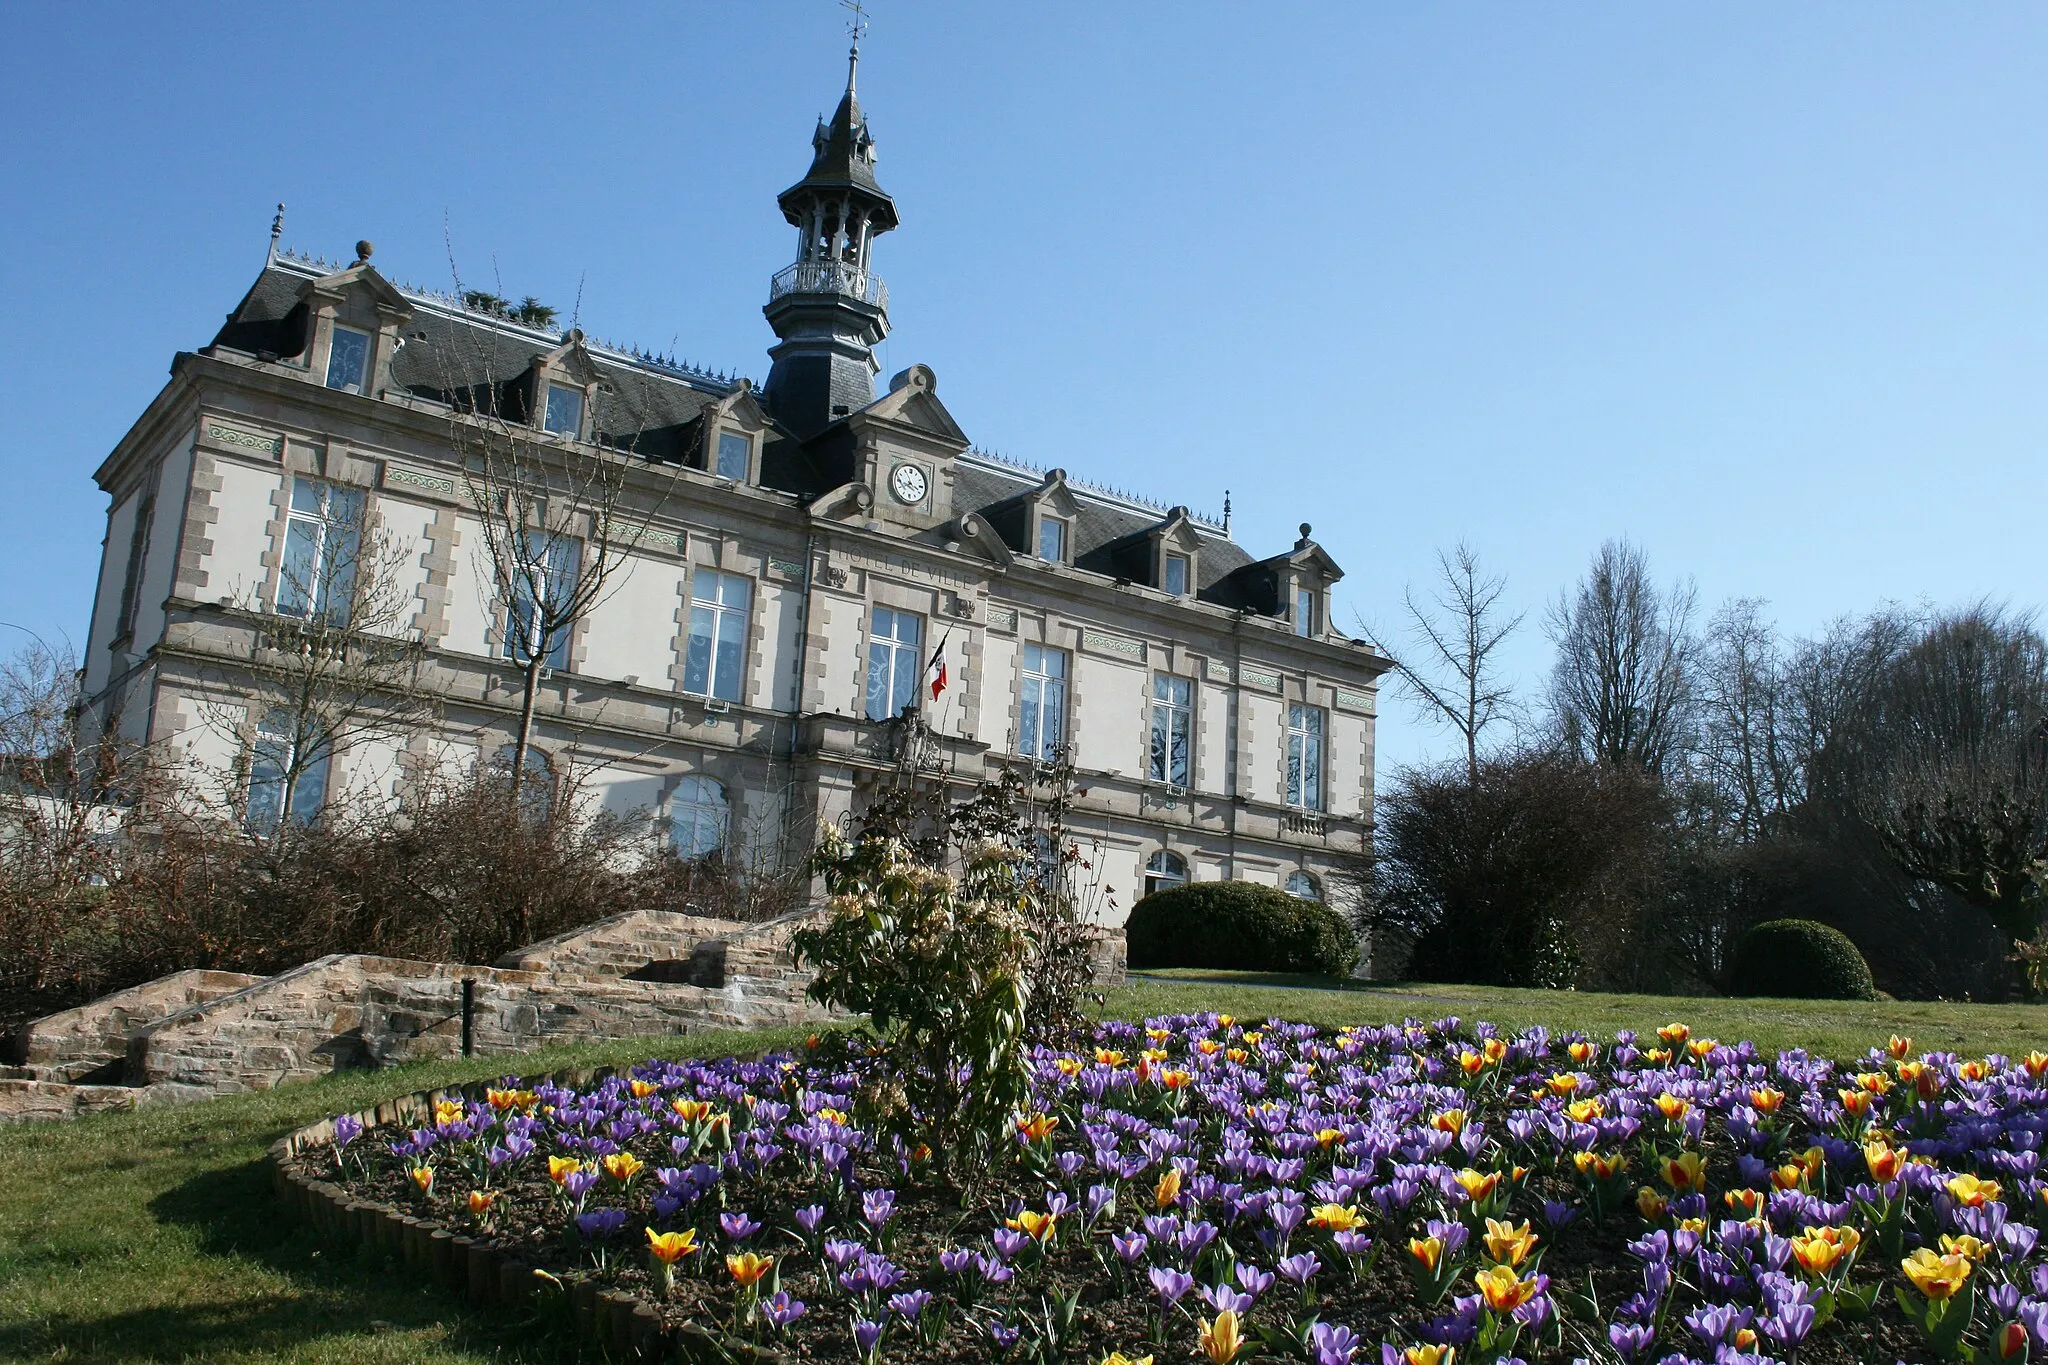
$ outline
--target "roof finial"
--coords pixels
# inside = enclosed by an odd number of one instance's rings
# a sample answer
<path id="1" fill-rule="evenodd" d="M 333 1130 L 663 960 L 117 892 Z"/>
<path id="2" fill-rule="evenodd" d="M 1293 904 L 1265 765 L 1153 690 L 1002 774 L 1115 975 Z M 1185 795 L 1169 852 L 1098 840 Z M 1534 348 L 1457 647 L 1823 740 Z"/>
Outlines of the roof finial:
<path id="1" fill-rule="evenodd" d="M 1226 488 L 1223 503 L 1223 519 L 1222 528 L 1226 538 L 1230 534 L 1232 511 L 1231 491 Z"/>
<path id="2" fill-rule="evenodd" d="M 277 257 L 284 222 L 285 206 L 281 201 L 277 206 L 271 229 L 266 265 L 274 263 Z"/>
<path id="3" fill-rule="evenodd" d="M 866 31 L 868 23 L 867 15 L 860 0 L 841 0 L 842 7 L 849 11 L 848 30 L 850 36 L 848 94 L 854 93 L 859 43 Z"/>

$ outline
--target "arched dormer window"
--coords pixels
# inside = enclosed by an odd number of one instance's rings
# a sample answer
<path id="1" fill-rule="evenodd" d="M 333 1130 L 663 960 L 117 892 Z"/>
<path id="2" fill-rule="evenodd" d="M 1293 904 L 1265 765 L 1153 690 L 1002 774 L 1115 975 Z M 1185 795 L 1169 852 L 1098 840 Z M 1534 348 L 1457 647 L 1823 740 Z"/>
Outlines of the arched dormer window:
<path id="1" fill-rule="evenodd" d="M 1317 878 L 1304 870 L 1297 869 L 1287 877 L 1284 890 L 1289 894 L 1303 900 L 1320 903 L 1323 899 L 1321 886 Z"/>
<path id="2" fill-rule="evenodd" d="M 1186 861 L 1179 855 L 1167 850 L 1161 850 L 1152 854 L 1148 861 L 1144 883 L 1144 894 L 1148 896 L 1160 891 L 1187 884 L 1188 876 Z"/>

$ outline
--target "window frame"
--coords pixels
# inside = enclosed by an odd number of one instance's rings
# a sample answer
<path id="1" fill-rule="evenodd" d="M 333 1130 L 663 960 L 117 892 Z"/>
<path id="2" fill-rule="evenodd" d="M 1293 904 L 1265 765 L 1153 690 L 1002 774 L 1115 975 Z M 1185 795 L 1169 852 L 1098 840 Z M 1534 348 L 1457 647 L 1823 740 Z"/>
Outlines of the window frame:
<path id="1" fill-rule="evenodd" d="M 705 774 L 693 773 L 682 776 L 668 798 L 668 840 L 671 848 L 687 862 L 723 854 L 730 843 L 731 797 L 724 783 Z M 685 847 L 680 837 L 682 821 L 677 817 L 689 813 L 690 845 Z M 708 830 L 716 828 L 716 841 L 707 844 L 701 836 Z M 715 799 L 706 798 L 707 790 Z"/>
<path id="2" fill-rule="evenodd" d="M 1323 708 L 1296 701 L 1288 705 L 1285 769 L 1286 806 L 1307 812 L 1319 812 L 1324 809 L 1327 795 L 1327 714 Z"/>
<path id="3" fill-rule="evenodd" d="M 1282 889 L 1288 894 L 1318 905 L 1324 904 L 1322 886 L 1319 878 L 1303 868 L 1296 868 L 1287 878 Z M 1297 889 L 1298 885 L 1306 885 L 1306 892 Z"/>
<path id="4" fill-rule="evenodd" d="M 272 611 L 282 617 L 347 627 L 369 507 L 367 490 L 305 475 L 292 475 L 285 501 L 285 518 L 279 554 L 278 576 L 271 598 Z M 305 574 L 310 582 L 295 582 L 293 534 L 303 528 L 313 544 Z M 337 531 L 352 530 L 346 573 L 332 569 Z M 312 511 L 297 506 L 300 489 L 312 489 L 317 503 Z M 305 593 L 304 601 L 287 603 L 285 594 L 293 589 Z M 332 599 L 337 586 L 345 595 L 339 606 Z M 337 502 L 353 504 L 344 510 L 337 507 Z"/>
<path id="5" fill-rule="evenodd" d="M 243 822 L 246 830 L 261 837 L 271 837 L 288 820 L 308 826 L 318 819 L 328 799 L 333 752 L 322 753 L 293 772 L 300 745 L 284 708 L 272 708 L 257 725 L 250 742 L 244 798 Z M 259 802 L 259 789 L 267 793 Z"/>
<path id="6" fill-rule="evenodd" d="M 540 417 L 542 430 L 572 440 L 582 440 L 588 406 L 588 395 L 584 387 L 553 379 L 544 381 Z M 556 426 L 556 397 L 558 393 L 566 399 L 574 399 L 574 421 L 571 427 Z"/>
<path id="7" fill-rule="evenodd" d="M 1294 589 L 1293 626 L 1294 634 L 1303 638 L 1315 638 L 1319 633 L 1319 618 L 1321 614 L 1321 591 L 1312 585 L 1297 582 Z"/>
<path id="8" fill-rule="evenodd" d="M 1169 550 L 1162 553 L 1160 585 L 1161 590 L 1175 596 L 1187 596 L 1191 590 L 1193 579 L 1193 556 L 1179 551 Z M 1178 588 L 1172 584 L 1173 571 L 1177 565 L 1180 571 L 1181 582 Z"/>
<path id="9" fill-rule="evenodd" d="M 720 427 L 713 445 L 710 473 L 717 477 L 729 479 L 737 483 L 750 482 L 754 448 L 754 439 L 750 434 L 732 427 Z M 726 458 L 729 442 L 736 443 L 740 466 L 737 473 L 728 472 Z"/>
<path id="10" fill-rule="evenodd" d="M 1035 543 L 1035 555 L 1042 563 L 1067 564 L 1071 546 L 1071 524 L 1069 519 L 1047 513 L 1039 513 Z M 1055 533 L 1057 540 L 1057 554 L 1050 556 L 1046 554 L 1046 538 L 1049 531 Z"/>
<path id="11" fill-rule="evenodd" d="M 1182 790 L 1191 789 L 1194 767 L 1194 717 L 1195 689 L 1192 679 L 1165 672 L 1155 672 L 1148 707 L 1146 774 L 1149 780 Z M 1172 748 L 1174 721 L 1181 722 L 1180 776 L 1174 777 Z M 1162 687 L 1170 693 L 1177 687 L 1184 695 L 1179 699 L 1161 695 Z M 1165 749 L 1161 747 L 1162 734 L 1165 740 Z M 1166 725 L 1162 731 L 1162 715 Z"/>
<path id="12" fill-rule="evenodd" d="M 1036 763 L 1057 763 L 1065 749 L 1068 691 L 1071 675 L 1071 657 L 1067 651 L 1039 643 L 1026 643 L 1020 653 L 1020 675 L 1015 753 Z M 1047 672 L 1047 661 L 1056 661 L 1057 671 Z"/>
<path id="13" fill-rule="evenodd" d="M 682 693 L 726 702 L 741 702 L 745 688 L 751 614 L 754 596 L 753 581 L 744 575 L 701 567 L 691 569 L 688 623 L 685 630 Z M 709 643 L 702 657 L 702 678 L 692 678 L 698 664 L 697 640 L 707 638 Z M 725 676 L 723 650 L 731 647 L 732 676 Z M 726 599 L 723 592 L 736 586 L 740 594 L 738 606 Z M 718 595 L 711 597 L 699 595 L 707 585 Z M 708 623 L 708 629 L 700 634 L 699 623 Z"/>
<path id="14" fill-rule="evenodd" d="M 362 329 L 335 322 L 330 327 L 328 354 L 324 386 L 335 391 L 362 395 L 368 392 L 371 355 L 375 335 Z M 336 383 L 336 357 L 341 354 L 340 341 L 345 336 L 361 343 L 354 381 L 347 383 Z"/>
<path id="15" fill-rule="evenodd" d="M 864 631 L 867 649 L 863 679 L 863 712 L 870 721 L 889 721 L 916 704 L 924 666 L 923 650 L 926 618 L 921 614 L 880 604 L 870 604 Z M 881 665 L 886 691 L 882 699 L 886 707 L 885 714 L 876 714 L 877 664 Z M 890 619 L 894 633 L 885 637 L 877 631 L 884 613 Z M 906 620 L 915 624 L 911 639 L 902 639 L 900 623 Z"/>
<path id="16" fill-rule="evenodd" d="M 156 508 L 156 490 L 152 487 L 138 493 L 134 516 L 130 529 L 128 559 L 124 569 L 123 584 L 113 640 L 116 644 L 131 638 L 139 609 Z"/>
<path id="17" fill-rule="evenodd" d="M 503 655 L 523 667 L 536 656 L 536 642 L 533 637 L 540 631 L 542 614 L 527 600 L 535 576 L 543 579 L 543 590 L 552 604 L 562 586 L 573 581 L 580 571 L 581 543 L 572 537 L 531 529 L 524 532 L 522 566 L 514 581 L 512 600 L 505 606 Z M 574 621 L 562 624 L 543 657 L 543 668 L 557 672 L 568 672 Z M 525 630 L 517 629 L 523 614 L 531 613 Z"/>
<path id="18" fill-rule="evenodd" d="M 1141 899 L 1161 891 L 1191 884 L 1191 873 L 1186 857 L 1170 849 L 1160 848 L 1148 858 L 1142 877 L 1143 893 Z M 1178 866 L 1176 871 L 1168 864 Z"/>

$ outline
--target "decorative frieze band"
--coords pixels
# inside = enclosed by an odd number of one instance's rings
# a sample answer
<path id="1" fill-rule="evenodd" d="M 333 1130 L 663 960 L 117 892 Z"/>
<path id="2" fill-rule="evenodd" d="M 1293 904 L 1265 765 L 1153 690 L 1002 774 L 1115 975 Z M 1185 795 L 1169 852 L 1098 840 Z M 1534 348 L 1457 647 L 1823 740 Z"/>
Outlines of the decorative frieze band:
<path id="1" fill-rule="evenodd" d="M 644 525 L 636 526 L 612 526 L 605 538 L 615 544 L 679 557 L 684 555 L 687 548 L 686 532 Z"/>
<path id="2" fill-rule="evenodd" d="M 1142 663 L 1146 658 L 1145 647 L 1142 642 L 1091 629 L 1083 629 L 1082 646 L 1086 649 L 1123 656 Z"/>
<path id="3" fill-rule="evenodd" d="M 383 470 L 383 485 L 388 488 L 399 487 L 418 490 L 446 498 L 453 498 L 456 494 L 456 484 L 453 478 L 388 463 Z"/>
<path id="4" fill-rule="evenodd" d="M 991 604 L 987 609 L 987 623 L 990 630 L 1015 631 L 1019 615 L 1015 608 Z"/>
<path id="5" fill-rule="evenodd" d="M 266 436 L 248 432 L 209 421 L 203 428 L 203 437 L 214 444 L 261 452 L 274 457 L 282 457 L 284 441 L 283 436 Z"/>
<path id="6" fill-rule="evenodd" d="M 1335 703 L 1338 708 L 1369 712 L 1373 710 L 1374 700 L 1369 694 L 1343 689 L 1336 689 L 1334 696 Z"/>
<path id="7" fill-rule="evenodd" d="M 767 559 L 767 570 L 792 579 L 802 579 L 804 571 L 803 563 L 771 557 Z"/>
<path id="8" fill-rule="evenodd" d="M 1206 676 L 1211 681 L 1229 683 L 1232 677 L 1230 665 L 1222 660 L 1211 659 L 1206 662 Z"/>
<path id="9" fill-rule="evenodd" d="M 1242 685 L 1278 691 L 1281 681 L 1280 674 L 1248 665 L 1239 665 L 1239 680 Z"/>

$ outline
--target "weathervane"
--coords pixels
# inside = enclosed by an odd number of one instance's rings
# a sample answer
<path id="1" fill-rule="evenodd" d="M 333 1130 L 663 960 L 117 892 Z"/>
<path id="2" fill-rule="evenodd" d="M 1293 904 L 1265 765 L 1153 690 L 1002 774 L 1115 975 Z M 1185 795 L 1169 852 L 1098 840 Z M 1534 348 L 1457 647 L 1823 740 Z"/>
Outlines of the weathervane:
<path id="1" fill-rule="evenodd" d="M 853 51 L 857 54 L 858 44 L 865 34 L 868 24 L 868 16 L 860 0 L 840 0 L 841 5 L 850 12 L 851 16 L 848 22 L 848 30 L 852 43 Z"/>

